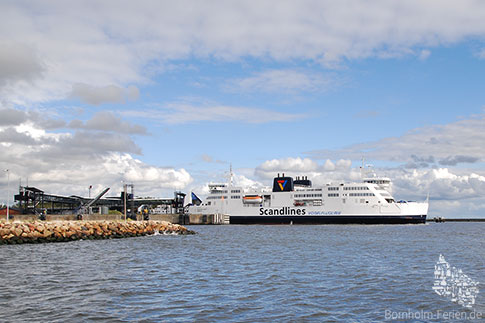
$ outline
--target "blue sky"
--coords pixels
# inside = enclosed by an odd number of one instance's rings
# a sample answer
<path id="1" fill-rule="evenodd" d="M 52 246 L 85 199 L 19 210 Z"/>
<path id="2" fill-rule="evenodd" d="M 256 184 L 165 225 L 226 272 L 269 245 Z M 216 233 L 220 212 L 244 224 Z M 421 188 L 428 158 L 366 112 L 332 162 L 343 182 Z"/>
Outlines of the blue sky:
<path id="1" fill-rule="evenodd" d="M 294 61 L 290 63 L 279 63 L 250 60 L 236 63 L 191 59 L 178 63 L 182 66 L 152 79 L 153 83 L 139 87 L 140 95 L 139 99 L 124 105 L 106 104 L 108 110 L 120 112 L 138 110 L 162 110 L 171 105 L 184 104 L 195 106 L 205 106 L 218 105 L 268 110 L 296 116 L 287 120 L 270 122 L 260 121 L 257 113 L 244 121 L 222 119 L 198 121 L 198 112 L 194 110 L 194 119 L 186 122 L 164 122 L 163 118 L 154 121 L 150 116 L 139 117 L 127 113 L 126 120 L 146 127 L 151 135 L 138 138 L 137 142 L 143 150 L 144 160 L 150 163 L 160 163 L 162 146 L 177 152 L 174 156 L 170 156 L 166 162 L 187 167 L 194 160 L 205 154 L 237 165 L 240 160 L 244 168 L 247 164 L 266 160 L 265 153 L 277 158 L 304 154 L 308 151 L 322 148 L 333 149 L 352 144 L 377 140 L 384 137 L 399 136 L 411 129 L 437 124 L 444 124 L 482 112 L 484 85 L 480 80 L 485 73 L 483 61 L 474 56 L 469 44 L 465 42 L 453 48 L 441 48 L 424 60 L 414 56 L 391 59 L 372 59 L 348 63 L 336 70 L 303 61 Z M 283 83 L 280 88 L 264 89 L 262 83 L 249 90 L 241 90 L 230 84 L 268 71 L 279 71 L 312 74 L 318 77 L 330 79 L 329 83 L 307 91 L 304 85 L 285 91 Z M 92 114 L 99 110 L 98 106 L 93 107 L 73 99 L 68 105 L 83 107 Z M 85 113 L 85 119 L 90 117 L 90 113 Z"/>
<path id="2" fill-rule="evenodd" d="M 398 198 L 421 199 L 429 192 L 432 198 L 430 215 L 485 216 L 484 128 L 485 124 L 485 5 L 478 1 L 346 1 L 246 1 L 178 2 L 142 1 L 136 5 L 125 1 L 45 2 L 4 1 L 0 5 L 0 141 L 5 153 L 0 159 L 1 168 L 10 170 L 11 178 L 25 181 L 53 193 L 84 194 L 87 186 L 121 188 L 121 181 L 132 181 L 141 195 L 166 196 L 176 189 L 203 193 L 208 181 L 220 180 L 231 162 L 240 184 L 252 186 L 268 185 L 272 176 L 278 172 L 311 176 L 317 184 L 335 180 L 356 180 L 361 157 L 376 166 L 379 172 L 395 179 L 395 193 Z"/>

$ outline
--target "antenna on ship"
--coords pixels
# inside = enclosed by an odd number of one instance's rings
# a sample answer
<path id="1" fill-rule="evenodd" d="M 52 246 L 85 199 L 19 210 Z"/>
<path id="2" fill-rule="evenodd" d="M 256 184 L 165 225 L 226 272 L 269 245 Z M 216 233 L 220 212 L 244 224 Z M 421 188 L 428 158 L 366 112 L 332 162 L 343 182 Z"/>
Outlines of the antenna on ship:
<path id="1" fill-rule="evenodd" d="M 363 173 L 364 171 L 364 167 L 365 167 L 364 165 L 365 161 L 364 157 L 360 158 L 362 159 L 362 166 L 360 166 L 361 179 L 365 178 L 364 177 Z"/>
<path id="2" fill-rule="evenodd" d="M 230 163 L 230 170 L 229 174 L 230 178 L 229 179 L 229 183 L 232 188 L 233 184 L 233 174 L 232 167 L 232 163 Z"/>

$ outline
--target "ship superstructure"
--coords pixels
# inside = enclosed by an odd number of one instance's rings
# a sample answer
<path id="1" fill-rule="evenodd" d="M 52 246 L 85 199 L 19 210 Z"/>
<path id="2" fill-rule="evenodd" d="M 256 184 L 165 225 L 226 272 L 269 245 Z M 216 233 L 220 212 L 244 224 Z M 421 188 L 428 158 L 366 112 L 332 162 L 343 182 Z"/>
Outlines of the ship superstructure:
<path id="1" fill-rule="evenodd" d="M 311 180 L 304 176 L 295 178 L 279 174 L 274 178 L 272 189 L 248 190 L 232 185 L 232 176 L 228 184 L 210 184 L 208 197 L 198 205 L 189 206 L 189 213 L 207 215 L 211 214 L 222 215 L 232 224 L 320 224 L 333 223 L 337 224 L 354 223 L 378 224 L 419 223 L 425 223 L 428 210 L 428 201 L 422 202 L 396 201 L 392 194 L 390 179 L 373 176 L 363 178 L 362 182 L 340 183 L 331 183 L 321 186 L 313 186 Z"/>

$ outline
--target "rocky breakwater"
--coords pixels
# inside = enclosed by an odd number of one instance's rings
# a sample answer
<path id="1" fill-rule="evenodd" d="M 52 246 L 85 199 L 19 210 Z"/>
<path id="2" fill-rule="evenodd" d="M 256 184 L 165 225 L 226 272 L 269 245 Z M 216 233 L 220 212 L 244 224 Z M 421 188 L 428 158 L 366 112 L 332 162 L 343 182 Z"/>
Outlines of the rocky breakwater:
<path id="1" fill-rule="evenodd" d="M 38 221 L 30 222 L 0 222 L 0 244 L 44 243 L 45 242 L 63 242 L 84 239 L 107 239 L 131 237 L 158 234 L 177 234 L 181 235 L 194 234 L 195 232 L 187 229 L 183 226 L 163 221 L 58 221 L 48 222 Z"/>

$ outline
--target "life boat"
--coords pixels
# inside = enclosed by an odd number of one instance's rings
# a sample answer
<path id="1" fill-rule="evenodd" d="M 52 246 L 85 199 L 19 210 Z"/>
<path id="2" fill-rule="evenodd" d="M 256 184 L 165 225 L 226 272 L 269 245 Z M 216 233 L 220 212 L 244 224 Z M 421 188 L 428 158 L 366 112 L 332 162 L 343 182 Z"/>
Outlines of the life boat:
<path id="1" fill-rule="evenodd" d="M 261 204 L 263 201 L 263 197 L 259 195 L 247 195 L 243 197 L 243 203 L 248 204 Z"/>

